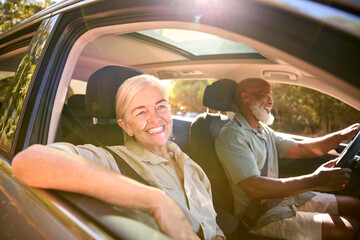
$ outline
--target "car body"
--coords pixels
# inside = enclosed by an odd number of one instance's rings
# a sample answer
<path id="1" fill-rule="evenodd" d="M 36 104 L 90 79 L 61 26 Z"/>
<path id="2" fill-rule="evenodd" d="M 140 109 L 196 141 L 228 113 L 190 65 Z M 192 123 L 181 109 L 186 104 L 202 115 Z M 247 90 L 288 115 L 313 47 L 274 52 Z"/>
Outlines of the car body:
<path id="1" fill-rule="evenodd" d="M 206 0 L 161 1 L 131 0 L 77 1 L 62 1 L 42 11 L 0 36 L 0 71 L 10 84 L 7 95 L 2 98 L 0 129 L 0 184 L 1 220 L 0 239 L 28 238 L 43 239 L 101 239 L 105 238 L 136 239 L 168 239 L 158 229 L 152 218 L 148 216 L 142 221 L 137 220 L 137 211 L 121 209 L 81 195 L 32 188 L 23 184 L 12 175 L 11 161 L 15 154 L 33 144 L 46 144 L 63 140 L 58 131 L 70 84 L 77 82 L 84 86 L 93 72 L 105 66 L 114 65 L 131 67 L 156 76 L 163 80 L 173 80 L 177 81 L 230 78 L 236 81 L 249 77 L 259 77 L 272 82 L 279 82 L 312 88 L 332 96 L 360 110 L 360 8 L 351 1 L 333 1 L 333 5 L 325 5 L 322 1 L 258 0 L 238 0 L 234 1 Z M 170 28 L 169 38 L 174 31 L 184 31 L 183 36 L 189 36 L 189 31 L 210 34 L 228 42 L 230 47 L 218 50 L 212 45 L 201 43 L 184 49 L 179 38 L 169 42 L 153 35 L 159 31 L 164 32 Z M 188 133 L 192 120 L 173 117 L 177 126 L 182 128 L 178 132 Z M 317 164 L 334 156 L 328 155 L 302 168 L 307 172 Z M 288 174 L 300 174 L 302 170 L 291 168 L 291 161 L 284 164 Z M 186 149 L 188 137 L 185 133 L 183 149 Z M 215 43 L 210 37 L 209 44 Z"/>

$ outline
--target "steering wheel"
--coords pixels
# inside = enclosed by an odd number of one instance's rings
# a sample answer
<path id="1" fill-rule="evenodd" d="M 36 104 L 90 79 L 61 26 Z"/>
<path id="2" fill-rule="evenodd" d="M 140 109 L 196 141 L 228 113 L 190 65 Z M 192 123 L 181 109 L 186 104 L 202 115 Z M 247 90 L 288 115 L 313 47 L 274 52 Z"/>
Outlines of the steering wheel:
<path id="1" fill-rule="evenodd" d="M 342 152 L 339 157 L 339 159 L 335 166 L 336 167 L 346 168 L 350 167 L 356 154 L 359 152 L 360 148 L 360 132 L 358 132 L 358 133 L 354 138 L 347 146 Z"/>

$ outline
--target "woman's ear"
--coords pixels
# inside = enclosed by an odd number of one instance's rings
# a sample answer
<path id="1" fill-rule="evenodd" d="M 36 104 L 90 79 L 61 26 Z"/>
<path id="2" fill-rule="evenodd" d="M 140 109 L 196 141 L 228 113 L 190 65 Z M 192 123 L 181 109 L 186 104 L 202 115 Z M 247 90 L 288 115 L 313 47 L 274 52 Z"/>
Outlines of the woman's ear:
<path id="1" fill-rule="evenodd" d="M 132 129 L 129 125 L 129 124 L 122 120 L 123 119 L 118 119 L 117 122 L 122 129 L 131 137 L 134 135 Z"/>

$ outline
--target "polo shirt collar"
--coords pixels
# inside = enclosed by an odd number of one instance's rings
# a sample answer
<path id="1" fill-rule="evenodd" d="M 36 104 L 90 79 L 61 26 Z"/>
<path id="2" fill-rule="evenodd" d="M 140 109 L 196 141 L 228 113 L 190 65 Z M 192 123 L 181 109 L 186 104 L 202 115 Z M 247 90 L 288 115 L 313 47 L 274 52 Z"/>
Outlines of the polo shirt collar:
<path id="1" fill-rule="evenodd" d="M 249 124 L 248 122 L 243 115 L 239 112 L 238 111 L 235 115 L 234 119 L 236 120 L 240 127 L 241 127 L 246 130 L 251 131 L 256 134 L 256 135 L 264 140 L 266 140 L 265 136 L 260 132 L 263 132 L 265 128 L 265 125 L 261 122 L 259 122 L 258 127 L 258 131 L 254 130 Z"/>

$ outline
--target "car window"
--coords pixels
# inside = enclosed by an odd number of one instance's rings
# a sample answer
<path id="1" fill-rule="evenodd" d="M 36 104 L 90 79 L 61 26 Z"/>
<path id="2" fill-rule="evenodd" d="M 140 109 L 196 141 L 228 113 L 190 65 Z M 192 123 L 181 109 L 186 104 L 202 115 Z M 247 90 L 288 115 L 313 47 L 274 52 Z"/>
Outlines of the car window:
<path id="1" fill-rule="evenodd" d="M 14 79 L 8 87 L 5 98 L 0 111 L 0 127 L 1 135 L 0 142 L 2 150 L 4 150 L 8 153 L 10 152 L 15 136 L 22 110 L 29 87 L 31 83 L 31 80 L 35 72 L 36 65 L 41 56 L 42 51 L 49 36 L 49 25 L 55 23 L 51 20 L 46 20 L 41 24 L 37 33 L 33 38 L 13 78 Z"/>
<path id="2" fill-rule="evenodd" d="M 5 99 L 5 96 L 9 88 L 10 83 L 13 81 L 13 77 L 11 74 L 9 77 L 3 78 L 1 77 L 2 75 L 1 71 L 0 73 L 0 109 L 2 106 L 2 104 Z M 7 75 L 9 74 L 4 74 Z"/>
<path id="3" fill-rule="evenodd" d="M 271 127 L 275 130 L 281 132 L 309 137 L 315 137 L 330 133 L 345 128 L 350 125 L 355 123 L 360 122 L 360 111 L 330 96 L 308 88 L 292 85 L 277 83 L 272 83 L 273 91 L 273 98 L 275 103 L 273 109 L 273 113 L 275 117 L 275 121 Z"/>
<path id="4" fill-rule="evenodd" d="M 184 81 L 174 80 L 165 80 L 164 83 L 168 91 L 169 95 L 169 101 L 172 107 L 171 112 L 172 110 L 172 115 L 189 118 L 194 118 L 201 113 L 206 112 L 206 107 L 203 106 L 203 97 L 204 91 L 206 86 L 211 84 L 215 80 L 188 80 Z"/>

